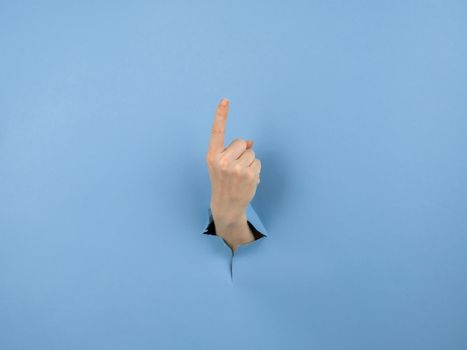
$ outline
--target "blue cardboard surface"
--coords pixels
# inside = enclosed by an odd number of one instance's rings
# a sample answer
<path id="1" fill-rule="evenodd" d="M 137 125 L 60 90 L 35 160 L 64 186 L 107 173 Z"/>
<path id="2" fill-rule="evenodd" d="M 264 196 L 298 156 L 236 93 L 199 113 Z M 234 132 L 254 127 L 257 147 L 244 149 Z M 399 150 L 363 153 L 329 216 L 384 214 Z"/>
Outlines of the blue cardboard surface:
<path id="1" fill-rule="evenodd" d="M 0 349 L 324 349 L 424 349 L 467 349 L 467 44 L 467 6 L 465 1 L 238 1 L 232 2 L 92 1 L 64 2 L 2 1 L 0 15 Z M 207 223 L 210 192 L 205 156 L 216 105 L 222 96 L 231 100 L 226 143 L 237 137 L 254 140 L 255 155 L 262 161 L 261 181 L 248 210 L 248 218 L 266 237 L 240 247 L 234 256 L 220 237 L 202 234 Z"/>

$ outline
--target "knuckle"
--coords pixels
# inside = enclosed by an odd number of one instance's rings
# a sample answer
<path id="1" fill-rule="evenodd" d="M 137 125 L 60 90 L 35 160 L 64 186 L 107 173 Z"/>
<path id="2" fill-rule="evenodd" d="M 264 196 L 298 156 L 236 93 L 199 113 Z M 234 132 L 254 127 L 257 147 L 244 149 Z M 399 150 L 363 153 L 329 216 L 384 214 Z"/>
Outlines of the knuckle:
<path id="1" fill-rule="evenodd" d="M 235 137 L 234 142 L 244 144 L 246 148 L 246 140 L 245 140 L 242 138 L 236 138 Z"/>
<path id="2" fill-rule="evenodd" d="M 224 130 L 223 128 L 211 128 L 211 134 L 223 134 Z"/>
<path id="3" fill-rule="evenodd" d="M 243 167 L 239 164 L 235 164 L 234 168 L 233 169 L 235 174 L 240 176 L 241 175 L 243 174 Z"/>
<path id="4" fill-rule="evenodd" d="M 250 182 L 254 182 L 256 181 L 256 177 L 257 177 L 256 173 L 252 171 L 248 172 L 248 179 Z"/>
<path id="5" fill-rule="evenodd" d="M 229 159 L 225 157 L 222 157 L 219 161 L 219 166 L 221 170 L 226 171 L 229 167 L 229 163 L 230 165 Z"/>

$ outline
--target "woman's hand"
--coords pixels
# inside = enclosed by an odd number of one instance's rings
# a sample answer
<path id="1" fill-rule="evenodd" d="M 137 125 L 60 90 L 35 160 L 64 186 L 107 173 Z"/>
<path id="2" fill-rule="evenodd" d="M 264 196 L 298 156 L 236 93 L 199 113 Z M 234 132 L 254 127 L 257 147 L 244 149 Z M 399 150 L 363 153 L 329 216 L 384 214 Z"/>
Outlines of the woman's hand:
<path id="1" fill-rule="evenodd" d="M 240 243 L 241 244 L 253 241 L 254 237 L 247 223 L 246 212 L 248 205 L 256 193 L 256 189 L 260 181 L 261 161 L 255 157 L 255 153 L 252 148 L 253 142 L 238 138 L 234 140 L 228 147 L 224 149 L 224 136 L 229 107 L 228 99 L 222 99 L 217 108 L 212 128 L 209 146 L 206 158 L 211 184 L 211 199 L 210 203 L 216 234 L 224 238 L 234 251 Z"/>

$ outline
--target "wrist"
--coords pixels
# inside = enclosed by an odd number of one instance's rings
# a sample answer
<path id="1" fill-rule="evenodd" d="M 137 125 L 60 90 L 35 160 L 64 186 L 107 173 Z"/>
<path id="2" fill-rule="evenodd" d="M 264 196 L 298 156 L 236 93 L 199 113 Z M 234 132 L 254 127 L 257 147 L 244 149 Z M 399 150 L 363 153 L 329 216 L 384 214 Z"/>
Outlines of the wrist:
<path id="1" fill-rule="evenodd" d="M 248 224 L 247 219 L 246 213 L 243 213 L 239 215 L 231 215 L 217 216 L 213 214 L 213 218 L 216 235 L 221 237 L 229 244 L 233 251 L 235 251 L 239 245 L 243 244 L 248 243 L 255 240 L 255 237 Z"/>
<path id="2" fill-rule="evenodd" d="M 246 213 L 236 214 L 228 213 L 230 214 L 214 214 L 213 212 L 212 216 L 215 223 L 216 227 L 224 229 L 229 231 L 236 230 L 241 227 L 244 227 L 247 223 L 247 218 Z"/>
<path id="3" fill-rule="evenodd" d="M 226 206 L 216 205 L 212 200 L 210 204 L 211 210 L 211 214 L 217 225 L 227 228 L 233 228 L 238 227 L 247 223 L 247 219 L 246 208 L 235 208 L 231 205 L 227 208 L 224 207 Z"/>

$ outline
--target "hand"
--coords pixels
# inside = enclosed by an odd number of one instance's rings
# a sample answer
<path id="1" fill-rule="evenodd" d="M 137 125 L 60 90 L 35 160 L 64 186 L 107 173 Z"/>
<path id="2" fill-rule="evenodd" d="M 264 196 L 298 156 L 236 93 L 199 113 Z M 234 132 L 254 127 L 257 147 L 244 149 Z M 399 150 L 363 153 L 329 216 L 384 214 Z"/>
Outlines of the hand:
<path id="1" fill-rule="evenodd" d="M 211 136 L 208 151 L 205 158 L 207 163 L 211 184 L 211 211 L 217 234 L 227 240 L 235 252 L 237 245 L 253 241 L 254 237 L 247 223 L 246 212 L 248 205 L 256 193 L 256 188 L 260 181 L 259 177 L 261 168 L 261 161 L 255 157 L 255 153 L 252 148 L 253 141 L 237 138 L 226 148 L 224 148 L 224 137 L 229 107 L 228 99 L 222 99 L 217 108 L 211 131 Z"/>

